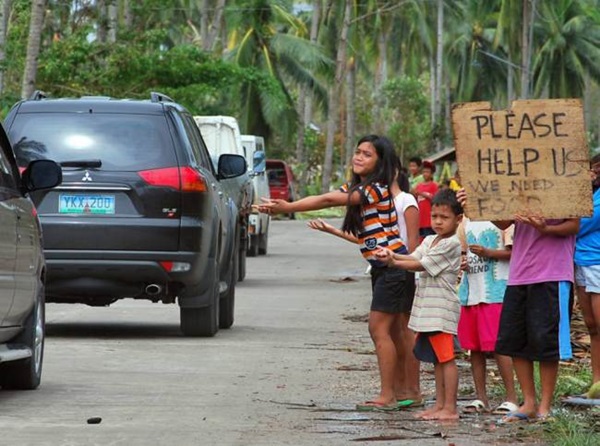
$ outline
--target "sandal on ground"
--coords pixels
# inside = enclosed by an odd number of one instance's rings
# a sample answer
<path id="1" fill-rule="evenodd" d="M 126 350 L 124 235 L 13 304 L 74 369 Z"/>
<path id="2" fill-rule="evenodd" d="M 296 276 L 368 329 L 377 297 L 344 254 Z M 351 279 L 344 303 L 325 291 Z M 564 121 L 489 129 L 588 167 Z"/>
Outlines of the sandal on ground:
<path id="1" fill-rule="evenodd" d="M 517 411 L 511 412 L 507 414 L 498 421 L 498 424 L 507 424 L 519 422 L 526 422 L 538 420 L 536 416 L 532 417 L 524 413 Z"/>
<path id="2" fill-rule="evenodd" d="M 505 415 L 512 412 L 517 412 L 519 407 L 514 403 L 507 401 L 505 401 L 493 410 L 493 414 L 501 415 Z"/>
<path id="3" fill-rule="evenodd" d="M 357 404 L 355 408 L 359 411 L 393 411 L 398 410 L 397 403 L 388 404 L 388 405 L 374 401 L 366 401 L 365 403 Z"/>
<path id="4" fill-rule="evenodd" d="M 464 405 L 463 412 L 466 413 L 481 413 L 488 412 L 489 410 L 481 400 L 477 399 L 472 401 L 465 406 Z"/>
<path id="5" fill-rule="evenodd" d="M 418 407 L 422 407 L 424 406 L 424 402 L 423 398 L 419 398 L 421 399 L 408 399 L 398 400 L 397 403 L 397 408 L 400 409 L 405 409 Z"/>
<path id="6" fill-rule="evenodd" d="M 535 421 L 534 422 L 543 424 L 546 423 L 551 423 L 556 421 L 556 418 L 549 413 L 547 414 L 541 414 L 537 413 L 536 418 L 531 421 Z"/>

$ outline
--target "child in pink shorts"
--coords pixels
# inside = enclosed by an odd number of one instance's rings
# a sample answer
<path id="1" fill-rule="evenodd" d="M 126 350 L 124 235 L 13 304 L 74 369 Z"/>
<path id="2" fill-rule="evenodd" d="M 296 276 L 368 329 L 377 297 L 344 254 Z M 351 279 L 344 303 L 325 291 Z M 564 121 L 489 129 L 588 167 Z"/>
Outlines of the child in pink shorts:
<path id="1" fill-rule="evenodd" d="M 459 231 L 459 237 L 467 254 L 467 264 L 461 282 L 458 293 L 461 304 L 461 312 L 458 327 L 458 338 L 462 348 L 470 351 L 471 369 L 475 387 L 476 399 L 467 404 L 464 409 L 465 413 L 490 412 L 490 408 L 486 390 L 486 355 L 494 352 L 498 334 L 502 303 L 508 280 L 509 261 L 511 253 L 513 226 L 503 231 L 490 222 L 474 222 L 465 218 Z M 494 354 L 506 391 L 505 401 L 494 409 L 494 413 L 505 414 L 518 410 L 511 357 Z"/>

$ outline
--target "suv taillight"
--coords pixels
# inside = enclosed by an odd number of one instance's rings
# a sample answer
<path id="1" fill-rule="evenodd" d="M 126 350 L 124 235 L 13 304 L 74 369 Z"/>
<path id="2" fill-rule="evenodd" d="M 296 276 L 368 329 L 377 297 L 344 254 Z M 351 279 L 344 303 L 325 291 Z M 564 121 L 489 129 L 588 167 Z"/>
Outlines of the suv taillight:
<path id="1" fill-rule="evenodd" d="M 171 168 L 154 169 L 137 172 L 140 176 L 147 184 L 155 186 L 161 186 L 168 187 L 186 192 L 205 192 L 207 188 L 205 179 L 201 174 L 191 167 L 169 167 Z"/>

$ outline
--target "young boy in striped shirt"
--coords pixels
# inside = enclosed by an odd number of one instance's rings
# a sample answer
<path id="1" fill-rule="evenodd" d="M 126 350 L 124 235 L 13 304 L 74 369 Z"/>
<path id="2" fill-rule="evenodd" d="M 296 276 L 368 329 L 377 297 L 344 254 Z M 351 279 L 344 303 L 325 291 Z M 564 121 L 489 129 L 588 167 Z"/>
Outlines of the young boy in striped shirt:
<path id="1" fill-rule="evenodd" d="M 419 279 L 408 327 L 418 333 L 414 353 L 419 360 L 434 363 L 436 387 L 436 402 L 434 406 L 418 413 L 416 417 L 429 420 L 454 420 L 459 418 L 457 407 L 458 377 L 457 367 L 455 362 L 453 336 L 456 335 L 460 312 L 460 304 L 456 288 L 461 262 L 461 244 L 456 234 L 457 229 L 462 219 L 463 209 L 457 200 L 455 192 L 447 188 L 437 193 L 432 200 L 431 222 L 435 235 L 427 236 L 421 245 L 410 255 L 402 255 L 383 248 L 378 251 L 377 256 L 380 260 L 388 265 L 407 270 L 419 271 Z"/>

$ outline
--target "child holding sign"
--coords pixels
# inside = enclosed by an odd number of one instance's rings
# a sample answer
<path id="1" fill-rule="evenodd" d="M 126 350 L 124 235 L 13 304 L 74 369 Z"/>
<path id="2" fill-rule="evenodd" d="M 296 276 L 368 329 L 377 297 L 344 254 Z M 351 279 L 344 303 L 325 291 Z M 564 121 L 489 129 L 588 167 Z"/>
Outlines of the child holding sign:
<path id="1" fill-rule="evenodd" d="M 579 219 L 546 220 L 538 215 L 516 215 L 513 247 L 510 261 L 508 283 L 503 303 L 498 338 L 495 349 L 496 353 L 512 357 L 514 366 L 523 395 L 524 401 L 517 411 L 510 412 L 502 419 L 505 423 L 535 419 L 544 419 L 550 414 L 552 398 L 557 380 L 559 360 L 571 358 L 570 324 L 571 287 L 574 279 L 573 262 L 575 236 L 579 229 Z M 539 362 L 541 397 L 538 407 L 534 379 L 534 362 Z M 493 223 L 501 229 L 509 228 L 511 221 L 499 221 Z M 464 207 L 467 198 L 465 191 L 460 190 L 458 196 Z"/>

